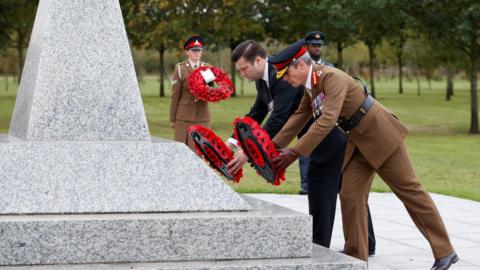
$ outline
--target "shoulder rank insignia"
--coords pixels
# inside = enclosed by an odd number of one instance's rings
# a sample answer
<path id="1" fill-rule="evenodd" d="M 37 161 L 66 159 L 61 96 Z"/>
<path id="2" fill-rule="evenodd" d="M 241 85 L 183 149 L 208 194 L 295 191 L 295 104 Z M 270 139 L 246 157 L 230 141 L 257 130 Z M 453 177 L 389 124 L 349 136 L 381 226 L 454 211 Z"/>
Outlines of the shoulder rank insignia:
<path id="1" fill-rule="evenodd" d="M 181 63 L 177 65 L 177 70 L 179 78 L 182 79 L 181 74 Z"/>

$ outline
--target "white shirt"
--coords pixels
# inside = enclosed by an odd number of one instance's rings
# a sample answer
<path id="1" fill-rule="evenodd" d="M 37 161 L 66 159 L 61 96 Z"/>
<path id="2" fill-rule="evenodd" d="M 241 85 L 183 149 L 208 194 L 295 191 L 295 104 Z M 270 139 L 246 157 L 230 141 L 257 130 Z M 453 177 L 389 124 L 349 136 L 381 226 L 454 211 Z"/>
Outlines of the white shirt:
<path id="1" fill-rule="evenodd" d="M 311 81 L 313 69 L 313 65 L 314 64 L 310 65 L 309 71 L 307 76 L 307 80 L 304 85 L 305 87 L 305 91 L 310 95 L 308 96 L 312 97 L 312 93 L 311 89 L 312 89 Z"/>
<path id="2" fill-rule="evenodd" d="M 189 59 L 188 61 L 192 68 L 196 67 L 195 66 L 196 64 L 198 68 L 200 65 L 200 61 L 196 63 L 192 63 Z"/>
<path id="3" fill-rule="evenodd" d="M 268 63 L 266 60 L 265 65 L 263 76 L 263 78 L 262 78 L 266 83 L 267 87 L 269 87 L 269 76 L 268 67 Z"/>
<path id="4" fill-rule="evenodd" d="M 263 75 L 262 80 L 264 80 L 266 83 L 267 87 L 269 87 L 269 77 L 268 66 L 269 66 L 267 61 L 265 61 L 265 66 Z M 230 137 L 227 141 L 237 146 L 238 141 L 235 139 Z M 273 111 L 273 108 L 272 109 Z"/>
<path id="5" fill-rule="evenodd" d="M 312 88 L 311 81 L 313 69 L 313 65 L 310 65 L 309 71 L 308 73 L 307 80 L 305 84 L 305 88 L 309 89 L 310 91 Z"/>

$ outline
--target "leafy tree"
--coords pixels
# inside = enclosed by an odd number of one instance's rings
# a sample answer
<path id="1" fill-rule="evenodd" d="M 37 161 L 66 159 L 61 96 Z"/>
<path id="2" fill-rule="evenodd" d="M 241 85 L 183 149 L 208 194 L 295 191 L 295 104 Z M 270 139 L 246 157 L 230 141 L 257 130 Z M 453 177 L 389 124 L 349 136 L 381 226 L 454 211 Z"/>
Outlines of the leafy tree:
<path id="1" fill-rule="evenodd" d="M 403 69 L 405 62 L 405 45 L 408 39 L 411 34 L 410 26 L 411 26 L 410 18 L 407 13 L 400 8 L 404 1 L 399 1 L 392 3 L 391 8 L 393 8 L 388 10 L 389 24 L 390 29 L 386 33 L 386 38 L 393 49 L 398 70 L 398 88 L 399 94 L 403 94 Z"/>
<path id="2" fill-rule="evenodd" d="M 213 12 L 212 21 L 213 27 L 208 36 L 211 36 L 212 43 L 220 47 L 226 46 L 232 51 L 243 41 L 249 39 L 253 39 L 257 41 L 263 41 L 265 33 L 261 23 L 261 17 L 260 12 L 262 8 L 262 1 L 256 0 L 224 0 L 218 2 L 213 8 Z M 236 72 L 234 63 L 231 63 L 231 76 L 234 87 L 236 84 Z"/>
<path id="3" fill-rule="evenodd" d="M 445 95 L 446 101 L 449 101 L 454 94 L 454 85 L 453 81 L 456 71 L 462 62 L 465 62 L 466 58 L 458 49 L 452 48 L 452 46 L 438 41 L 425 38 L 422 38 L 418 44 L 421 44 L 423 53 L 421 54 L 420 59 L 421 65 L 424 67 L 430 67 L 430 71 L 441 68 L 443 69 L 446 77 L 446 82 Z"/>
<path id="4" fill-rule="evenodd" d="M 3 52 L 8 46 L 8 42 L 10 39 L 8 31 L 9 27 L 10 29 L 9 22 L 10 24 L 9 16 L 10 16 L 9 12 L 10 8 L 9 6 L 11 3 L 7 1 L 3 1 L 1 2 L 0 3 L 0 52 Z"/>
<path id="5" fill-rule="evenodd" d="M 304 37 L 308 30 L 310 21 L 314 22 L 317 17 L 313 10 L 308 7 L 312 1 L 302 0 L 295 1 L 283 0 L 279 0 L 275 1 L 266 1 L 261 10 L 263 24 L 266 34 L 270 39 L 269 42 L 273 42 L 292 43 Z"/>
<path id="6" fill-rule="evenodd" d="M 307 6 L 307 10 L 311 11 L 312 15 L 312 19 L 306 20 L 309 22 L 308 29 L 313 30 L 319 30 L 324 32 L 327 38 L 327 42 L 330 42 L 334 44 L 337 51 L 337 58 L 336 67 L 342 69 L 343 67 L 343 50 L 347 47 L 355 43 L 356 35 L 356 30 L 358 22 L 361 18 L 356 16 L 354 9 L 350 8 L 352 3 L 347 0 L 325 0 L 327 1 L 312 2 Z"/>
<path id="7" fill-rule="evenodd" d="M 469 64 L 468 71 L 470 83 L 471 110 L 470 133 L 475 134 L 479 134 L 478 103 L 478 68 L 480 55 L 480 2 L 473 0 L 466 0 L 450 1 L 446 3 L 439 1 L 430 0 L 416 1 L 410 0 L 406 8 L 407 12 L 413 16 L 430 38 L 451 47 L 452 50 L 457 49 L 465 53 L 469 60 Z"/>
<path id="8" fill-rule="evenodd" d="M 122 0 L 122 9 L 127 31 L 133 46 L 138 48 L 143 47 L 149 49 L 155 49 L 158 54 L 158 65 L 160 86 L 159 87 L 159 96 L 165 97 L 165 62 L 164 57 L 165 53 L 168 49 L 177 47 L 178 43 L 184 33 L 179 29 L 182 29 L 180 25 L 181 20 L 174 18 L 179 18 L 178 14 L 181 10 L 177 8 L 177 3 L 172 1 L 164 0 L 154 0 L 132 1 Z"/>
<path id="9" fill-rule="evenodd" d="M 27 48 L 35 16 L 37 5 L 38 7 L 38 0 L 6 0 L 1 2 L 0 22 L 3 27 L 0 33 L 0 46 L 8 46 L 13 48 L 17 51 L 18 57 L 18 81 L 20 81 L 24 63 L 24 50 Z"/>
<path id="10" fill-rule="evenodd" d="M 358 34 L 359 40 L 363 41 L 368 48 L 369 61 L 370 87 L 372 96 L 375 96 L 374 71 L 376 63 L 376 58 L 375 49 L 381 44 L 382 40 L 391 29 L 389 16 L 387 14 L 394 8 L 392 4 L 393 0 L 354 0 L 351 5 L 355 10 L 355 16 L 361 18 L 358 23 Z"/>

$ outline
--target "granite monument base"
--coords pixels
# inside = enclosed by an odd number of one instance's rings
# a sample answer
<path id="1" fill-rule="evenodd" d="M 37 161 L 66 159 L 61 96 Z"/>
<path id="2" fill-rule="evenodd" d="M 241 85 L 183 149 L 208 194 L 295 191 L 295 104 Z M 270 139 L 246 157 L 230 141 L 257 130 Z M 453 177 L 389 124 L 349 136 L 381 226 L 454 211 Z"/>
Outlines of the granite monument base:
<path id="1" fill-rule="evenodd" d="M 144 263 L 127 263 L 105 264 L 56 265 L 38 266 L 32 266 L 0 267 L 1 270 L 82 270 L 86 269 L 93 270 L 184 270 L 204 270 L 208 269 L 217 270 L 367 270 L 367 264 L 363 261 L 347 256 L 337 252 L 317 245 L 313 245 L 313 253 L 311 257 L 305 258 L 273 259 L 232 260 L 204 261 L 178 262 Z"/>
<path id="2" fill-rule="evenodd" d="M 0 215 L 0 265 L 29 265 L 130 262 L 144 262 L 242 259 L 307 257 L 311 256 L 311 217 L 294 211 L 246 196 L 245 200 L 249 202 L 253 209 L 249 211 L 231 212 L 152 213 L 45 215 Z"/>
<path id="3" fill-rule="evenodd" d="M 47 269 L 60 270 L 77 270 L 81 269 L 110 270 L 196 269 L 270 269 L 299 269 L 366 270 L 367 263 L 311 243 L 311 218 L 303 214 L 249 197 L 242 196 L 252 207 L 251 211 L 231 212 L 162 213 L 96 214 L 48 215 L 0 215 L 0 225 L 2 237 L 0 244 L 0 270 L 43 270 Z"/>
<path id="4" fill-rule="evenodd" d="M 105 213 L 149 212 L 239 211 L 247 210 L 251 207 L 210 168 L 185 145 L 177 142 L 155 138 L 150 141 L 26 141 L 0 134 L 0 214 L 10 214 Z"/>

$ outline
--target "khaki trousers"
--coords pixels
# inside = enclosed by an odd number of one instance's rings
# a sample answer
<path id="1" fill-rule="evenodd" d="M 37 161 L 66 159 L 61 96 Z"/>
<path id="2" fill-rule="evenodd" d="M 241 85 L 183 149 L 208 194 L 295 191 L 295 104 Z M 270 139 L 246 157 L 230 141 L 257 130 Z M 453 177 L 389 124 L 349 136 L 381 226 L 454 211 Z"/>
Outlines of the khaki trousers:
<path id="1" fill-rule="evenodd" d="M 379 169 L 375 170 L 383 180 L 403 203 L 416 226 L 428 241 L 436 259 L 444 257 L 452 253 L 453 249 L 443 222 L 437 208 L 429 195 L 418 181 L 404 143 L 402 143 Z M 375 171 L 357 148 L 351 159 L 344 169 L 342 188 L 340 194 L 345 245 L 344 249 L 346 254 L 367 261 L 368 257 L 367 205 L 368 195 Z"/>
<path id="2" fill-rule="evenodd" d="M 180 142 L 184 143 L 188 146 L 196 153 L 194 146 L 194 142 L 190 135 L 188 133 L 188 128 L 192 125 L 201 125 L 208 128 L 211 128 L 211 124 L 210 121 L 203 121 L 197 122 L 189 121 L 177 120 L 175 121 L 174 132 L 174 140 Z"/>

